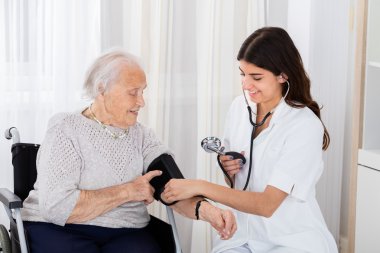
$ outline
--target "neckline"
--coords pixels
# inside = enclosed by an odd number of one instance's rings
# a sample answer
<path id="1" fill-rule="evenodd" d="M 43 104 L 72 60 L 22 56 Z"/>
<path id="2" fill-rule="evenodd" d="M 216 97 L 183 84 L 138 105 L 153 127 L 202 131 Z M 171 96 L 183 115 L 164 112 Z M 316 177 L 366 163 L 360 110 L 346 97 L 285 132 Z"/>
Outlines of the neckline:
<path id="1" fill-rule="evenodd" d="M 129 128 L 125 129 L 120 133 L 117 133 L 109 129 L 109 127 L 98 119 L 95 114 L 92 110 L 92 103 L 88 108 L 90 112 L 92 119 L 96 121 L 101 127 L 104 130 L 115 140 L 120 139 L 122 139 L 128 136 L 129 130 Z"/>
<path id="2" fill-rule="evenodd" d="M 83 119 L 88 123 L 94 127 L 100 127 L 100 125 L 94 120 L 84 115 L 83 112 L 89 107 L 87 106 L 78 112 L 77 113 L 79 117 Z M 120 132 L 124 130 L 125 129 L 113 126 L 108 125 L 106 126 L 115 131 L 120 131 Z M 137 123 L 129 127 L 130 131 L 132 130 L 132 129 Z"/>
<path id="3" fill-rule="evenodd" d="M 273 109 L 271 110 L 273 111 L 271 115 L 272 115 L 268 126 L 267 128 L 271 127 L 271 126 L 277 122 L 280 117 L 281 119 L 282 111 L 287 107 L 287 103 L 284 101 L 286 100 L 281 99 L 278 105 Z M 251 106 L 253 112 L 254 110 L 255 114 L 253 114 L 253 120 L 256 121 L 257 115 L 256 116 L 257 110 L 257 105 L 256 103 L 252 103 L 253 107 Z M 259 133 L 258 137 L 260 135 Z"/>

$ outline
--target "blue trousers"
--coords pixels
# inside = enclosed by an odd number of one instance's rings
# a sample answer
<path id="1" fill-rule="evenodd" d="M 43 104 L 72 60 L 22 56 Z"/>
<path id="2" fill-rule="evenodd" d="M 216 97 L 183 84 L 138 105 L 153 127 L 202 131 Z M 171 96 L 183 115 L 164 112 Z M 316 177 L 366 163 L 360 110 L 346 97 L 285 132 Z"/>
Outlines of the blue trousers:
<path id="1" fill-rule="evenodd" d="M 131 253 L 137 252 L 146 253 L 160 253 L 161 251 L 159 246 L 155 240 L 145 228 L 109 228 L 97 226 L 76 224 L 68 224 L 64 226 L 41 222 L 24 222 L 25 229 L 27 233 L 29 246 L 31 253 L 45 253 L 49 252 L 60 253 L 122 253 L 126 252 Z"/>

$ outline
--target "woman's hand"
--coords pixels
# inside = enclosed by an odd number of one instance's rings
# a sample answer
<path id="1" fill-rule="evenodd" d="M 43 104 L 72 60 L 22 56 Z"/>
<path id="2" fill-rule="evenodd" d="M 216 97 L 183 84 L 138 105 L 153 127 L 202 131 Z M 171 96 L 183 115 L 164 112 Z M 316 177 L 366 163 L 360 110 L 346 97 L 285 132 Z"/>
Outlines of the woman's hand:
<path id="1" fill-rule="evenodd" d="M 154 189 L 149 182 L 154 178 L 154 177 L 162 175 L 162 171 L 158 170 L 154 170 L 136 178 L 136 179 L 131 182 L 127 184 L 128 198 L 129 201 L 142 201 L 146 204 L 150 204 L 154 201 L 153 194 L 155 190 Z"/>
<path id="2" fill-rule="evenodd" d="M 199 215 L 200 219 L 210 223 L 210 224 L 219 234 L 221 239 L 224 240 L 230 239 L 237 230 L 237 226 L 235 217 L 233 213 L 229 210 L 224 210 L 214 206 L 207 202 L 202 202 L 202 203 L 199 209 Z"/>
<path id="3" fill-rule="evenodd" d="M 240 171 L 243 166 L 242 160 L 240 159 L 231 160 L 234 158 L 228 155 L 221 155 L 219 158 L 220 161 L 227 173 L 231 178 L 234 178 L 235 174 L 236 174 Z M 243 151 L 240 153 L 244 156 L 245 151 Z"/>
<path id="4" fill-rule="evenodd" d="M 170 203 L 176 201 L 187 199 L 192 197 L 197 196 L 202 194 L 201 186 L 203 181 L 199 180 L 181 179 L 172 179 L 165 185 L 165 189 L 163 193 L 164 199 L 165 199 Z"/>

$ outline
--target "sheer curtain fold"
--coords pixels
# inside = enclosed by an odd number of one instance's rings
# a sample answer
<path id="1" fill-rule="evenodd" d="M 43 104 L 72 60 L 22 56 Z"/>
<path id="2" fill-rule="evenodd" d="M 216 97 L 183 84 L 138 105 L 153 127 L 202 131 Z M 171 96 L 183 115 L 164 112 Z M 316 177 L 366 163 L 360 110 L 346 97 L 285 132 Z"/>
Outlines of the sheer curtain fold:
<path id="1" fill-rule="evenodd" d="M 85 70 L 92 59 L 100 53 L 100 11 L 99 0 L 75 1 L 75 0 L 55 1 L 18 0 L 20 1 L 0 1 L 0 93 L 2 97 L 0 104 L 0 132 L 3 133 L 6 128 L 14 126 L 20 130 L 21 141 L 40 143 L 43 139 L 48 119 L 55 113 L 62 111 L 70 111 L 77 110 L 87 104 L 81 98 L 81 88 Z M 10 141 L 6 141 L 2 135 L 0 143 L 0 163 L 4 165 L 0 169 L 0 186 L 12 189 L 13 181 L 11 164 Z M 0 218 L 2 224 L 6 224 L 5 216 L 3 212 Z"/>
<path id="2" fill-rule="evenodd" d="M 172 49 L 173 15 L 173 0 L 167 1 L 156 1 L 145 9 L 148 13 L 143 13 L 143 17 L 149 16 L 149 26 L 146 48 L 149 54 L 144 53 L 143 56 L 146 62 L 146 70 L 148 78 L 148 84 L 149 88 L 147 91 L 147 102 L 146 107 L 142 116 L 144 122 L 148 126 L 154 129 L 157 135 L 165 144 L 169 145 L 170 133 L 170 129 L 169 125 L 171 104 L 170 102 L 172 81 L 170 72 L 172 68 Z M 164 220 L 167 219 L 165 207 L 161 204 L 156 202 L 149 206 L 149 211 Z"/>
<path id="3" fill-rule="evenodd" d="M 196 36 L 197 78 L 197 139 L 198 141 L 196 155 L 197 159 L 196 172 L 196 177 L 220 184 L 225 185 L 223 176 L 216 164 L 216 156 L 205 152 L 199 145 L 200 141 L 204 138 L 210 136 L 216 136 L 221 139 L 223 135 L 225 117 L 230 104 L 234 97 L 241 93 L 238 66 L 236 62 L 236 56 L 239 48 L 243 40 L 253 31 L 258 28 L 259 24 L 263 25 L 264 16 L 256 15 L 261 12 L 259 1 L 235 1 L 197 0 L 196 5 L 197 38 Z M 212 239 L 215 234 L 210 225 L 205 223 L 193 222 L 191 252 L 210 252 L 212 247 Z"/>

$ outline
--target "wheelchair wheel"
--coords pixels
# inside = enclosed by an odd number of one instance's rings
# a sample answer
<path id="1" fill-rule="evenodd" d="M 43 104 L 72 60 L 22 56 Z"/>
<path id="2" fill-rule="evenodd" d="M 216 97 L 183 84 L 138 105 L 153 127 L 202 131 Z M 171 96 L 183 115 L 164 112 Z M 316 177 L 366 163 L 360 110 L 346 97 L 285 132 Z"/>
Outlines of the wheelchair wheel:
<path id="1" fill-rule="evenodd" d="M 0 251 L 3 253 L 11 253 L 11 245 L 9 235 L 7 230 L 4 226 L 0 224 L 0 245 L 2 250 Z"/>

